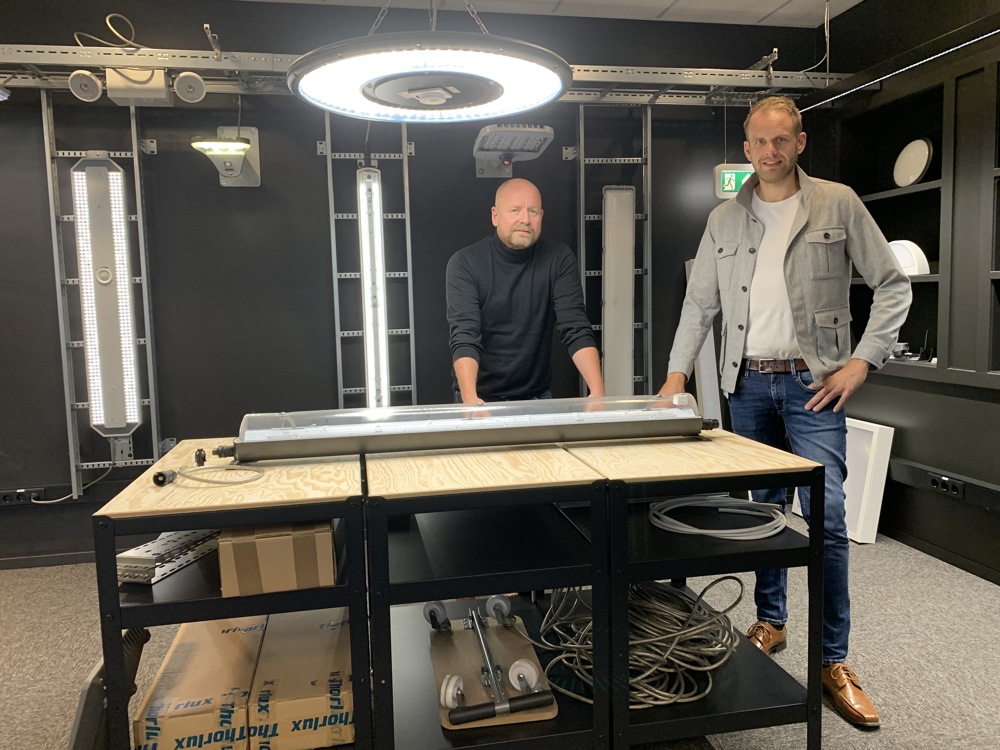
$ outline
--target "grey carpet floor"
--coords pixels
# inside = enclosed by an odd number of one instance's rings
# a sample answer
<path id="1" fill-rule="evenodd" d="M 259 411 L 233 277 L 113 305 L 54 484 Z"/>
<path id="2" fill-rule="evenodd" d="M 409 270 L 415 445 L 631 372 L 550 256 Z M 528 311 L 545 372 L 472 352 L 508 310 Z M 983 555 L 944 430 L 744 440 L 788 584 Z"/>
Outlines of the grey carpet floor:
<path id="1" fill-rule="evenodd" d="M 997 750 L 1000 738 L 1000 588 L 880 535 L 875 545 L 851 545 L 852 634 L 850 661 L 881 712 L 882 728 L 876 731 L 857 730 L 841 720 L 827 703 L 823 716 L 823 748 L 836 750 Z M 67 744 L 81 685 L 100 657 L 100 636 L 94 567 L 83 565 L 0 571 L 0 667 L 0 748 L 16 750 L 64 750 Z M 792 725 L 651 745 L 646 750 L 798 750 L 805 747 L 805 725 Z M 776 660 L 802 683 L 805 678 L 805 571 L 790 571 L 790 642 Z M 176 626 L 155 628 L 145 650 L 137 681 L 141 691 L 130 706 L 134 710 L 176 633 Z M 731 616 L 735 626 L 744 630 L 753 619 L 752 575 L 745 575 L 746 595 Z M 735 593 L 735 586 L 719 587 L 709 600 L 720 607 Z M 691 579 L 688 585 L 699 590 L 712 579 Z M 793 517 L 790 524 L 802 528 L 801 520 Z"/>

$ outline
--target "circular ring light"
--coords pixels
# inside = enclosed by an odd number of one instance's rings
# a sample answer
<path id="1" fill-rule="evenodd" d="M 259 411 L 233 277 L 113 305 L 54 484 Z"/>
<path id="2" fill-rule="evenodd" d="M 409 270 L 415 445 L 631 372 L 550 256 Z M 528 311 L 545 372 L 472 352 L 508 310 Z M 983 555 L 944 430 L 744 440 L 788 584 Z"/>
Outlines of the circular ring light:
<path id="1" fill-rule="evenodd" d="M 399 32 L 350 39 L 323 47 L 298 58 L 290 67 L 287 79 L 291 91 L 315 106 L 339 114 L 363 119 L 400 122 L 454 122 L 493 118 L 529 110 L 554 100 L 573 82 L 570 65 L 554 53 L 531 44 L 488 34 L 456 32 Z"/>

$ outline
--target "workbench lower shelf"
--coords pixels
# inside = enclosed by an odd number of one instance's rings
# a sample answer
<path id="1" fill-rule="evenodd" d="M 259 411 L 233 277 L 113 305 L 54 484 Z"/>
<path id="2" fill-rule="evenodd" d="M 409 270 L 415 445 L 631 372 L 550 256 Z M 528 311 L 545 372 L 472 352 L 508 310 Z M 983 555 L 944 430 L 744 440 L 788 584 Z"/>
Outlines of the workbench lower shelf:
<path id="1" fill-rule="evenodd" d="M 760 651 L 741 635 L 739 645 L 727 662 L 712 673 L 712 689 L 705 697 L 697 701 L 629 711 L 628 744 L 634 744 L 693 737 L 785 724 L 806 722 L 807 718 L 806 688 L 787 673 L 770 657 Z"/>
<path id="2" fill-rule="evenodd" d="M 595 746 L 593 735 L 593 709 L 591 705 L 557 693 L 558 715 L 550 720 L 471 729 L 444 730 L 439 722 L 438 698 L 433 667 L 430 656 L 429 627 L 423 616 L 422 604 L 391 607 L 395 747 L 410 750 L 442 750 L 471 747 L 501 750 L 508 748 L 522 750 L 574 750 Z M 515 598 L 513 613 L 524 620 L 528 632 L 536 638 L 541 616 L 526 600 Z M 548 652 L 542 651 L 537 653 L 543 666 L 552 658 Z M 449 612 L 455 605 L 449 602 Z"/>

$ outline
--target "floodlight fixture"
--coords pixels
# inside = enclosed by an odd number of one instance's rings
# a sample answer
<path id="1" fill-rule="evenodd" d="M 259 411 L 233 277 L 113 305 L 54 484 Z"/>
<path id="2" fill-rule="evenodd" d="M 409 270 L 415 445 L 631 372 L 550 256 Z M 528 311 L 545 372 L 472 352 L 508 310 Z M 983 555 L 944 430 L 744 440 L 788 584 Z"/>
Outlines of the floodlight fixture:
<path id="1" fill-rule="evenodd" d="M 206 155 L 223 177 L 235 177 L 241 174 L 246 153 L 252 148 L 250 138 L 240 137 L 199 136 L 192 139 L 191 144 L 193 148 Z"/>
<path id="2" fill-rule="evenodd" d="M 109 438 L 129 436 L 142 421 L 137 364 L 137 345 L 131 288 L 132 281 L 123 170 L 108 157 L 96 152 L 81 159 L 71 168 L 71 176 L 87 380 L 91 426 L 101 435 Z"/>
<path id="3" fill-rule="evenodd" d="M 553 128 L 546 126 L 522 125 L 490 125 L 483 128 L 477 136 L 473 151 L 475 158 L 485 160 L 498 160 L 505 165 L 509 165 L 515 161 L 524 161 L 537 158 L 555 138 Z"/>
<path id="4" fill-rule="evenodd" d="M 0 85 L 0 103 L 9 99 L 11 95 L 11 91 L 4 85 Z"/>
<path id="5" fill-rule="evenodd" d="M 401 122 L 456 122 L 495 118 L 532 109 L 558 98 L 572 82 L 572 71 L 568 63 L 553 52 L 531 44 L 486 33 L 422 31 L 388 33 L 348 39 L 318 49 L 297 59 L 288 70 L 287 83 L 292 92 L 315 106 L 342 115 L 371 120 Z"/>
<path id="6" fill-rule="evenodd" d="M 387 305 L 385 277 L 383 217 L 381 177 L 380 169 L 365 167 L 357 171 L 359 234 L 361 253 L 361 273 L 367 406 L 372 407 L 390 406 L 390 385 L 389 378 Z"/>

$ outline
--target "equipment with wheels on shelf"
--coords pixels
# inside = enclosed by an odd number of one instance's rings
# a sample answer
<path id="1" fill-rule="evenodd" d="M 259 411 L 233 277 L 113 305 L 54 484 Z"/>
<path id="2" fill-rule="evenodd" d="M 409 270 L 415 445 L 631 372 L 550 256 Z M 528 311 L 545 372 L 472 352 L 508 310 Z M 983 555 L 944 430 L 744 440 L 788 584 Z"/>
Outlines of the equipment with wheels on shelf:
<path id="1" fill-rule="evenodd" d="M 469 607 L 461 628 L 452 628 L 443 603 L 435 601 L 424 605 L 424 617 L 431 624 L 430 639 L 431 656 L 435 674 L 441 724 L 445 729 L 461 729 L 549 719 L 557 716 L 558 708 L 520 618 L 512 615 L 510 601 L 504 596 L 491 596 L 484 605 L 494 616 L 482 615 L 477 604 Z"/>

